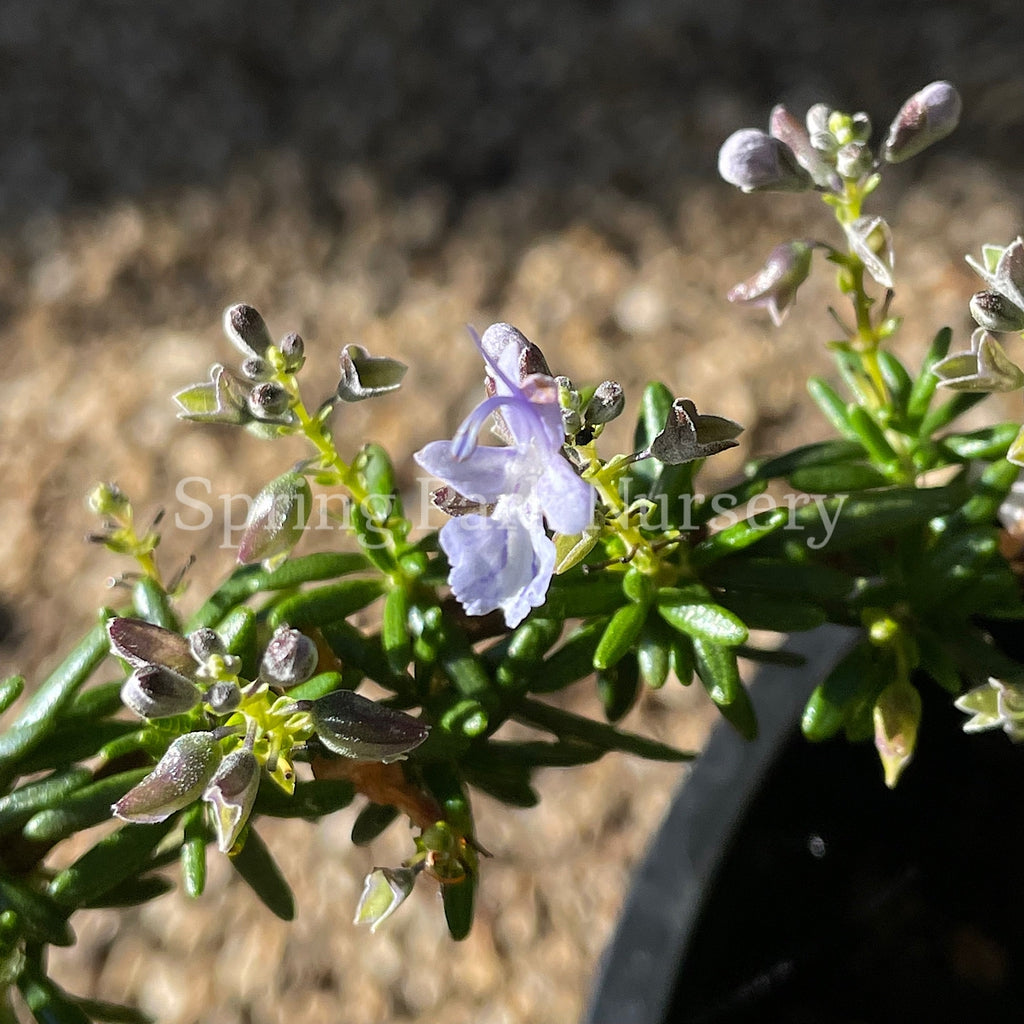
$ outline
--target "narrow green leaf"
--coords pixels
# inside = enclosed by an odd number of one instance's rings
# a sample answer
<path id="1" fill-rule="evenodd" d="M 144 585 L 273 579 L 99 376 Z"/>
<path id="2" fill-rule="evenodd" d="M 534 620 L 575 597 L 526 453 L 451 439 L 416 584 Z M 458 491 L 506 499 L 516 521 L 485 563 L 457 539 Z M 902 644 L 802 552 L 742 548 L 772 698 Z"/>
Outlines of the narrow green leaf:
<path id="1" fill-rule="evenodd" d="M 811 397 L 836 431 L 845 438 L 855 440 L 857 439 L 856 431 L 850 426 L 848 406 L 824 379 L 817 377 L 811 377 L 807 383 L 807 389 Z"/>
<path id="2" fill-rule="evenodd" d="M 923 439 L 930 438 L 939 431 L 951 423 L 988 397 L 988 393 L 958 392 L 952 398 L 931 410 L 924 418 L 918 430 L 918 438 Z"/>
<path id="3" fill-rule="evenodd" d="M 766 592 L 758 593 L 748 591 L 726 594 L 721 599 L 723 604 L 739 617 L 749 629 L 767 630 L 782 633 L 801 632 L 816 628 L 827 620 L 826 612 L 811 601 L 797 598 L 781 598 Z"/>
<path id="4" fill-rule="evenodd" d="M 382 579 L 367 579 L 359 578 L 325 585 L 283 599 L 272 608 L 269 618 L 269 624 L 272 629 L 284 623 L 297 628 L 320 626 L 344 620 L 356 612 L 361 610 L 377 599 L 384 591 Z"/>
<path id="5" fill-rule="evenodd" d="M 447 926 L 453 939 L 460 941 L 466 938 L 471 930 L 474 913 L 476 882 L 476 875 L 469 872 L 461 882 L 451 882 L 442 886 L 442 896 Z"/>
<path id="6" fill-rule="evenodd" d="M 709 603 L 684 602 L 680 603 L 664 603 L 660 597 L 657 608 L 660 615 L 671 627 L 693 638 L 716 644 L 734 646 L 745 642 L 748 637 L 747 627 L 736 615 L 720 605 Z"/>
<path id="7" fill-rule="evenodd" d="M 79 998 L 78 1004 L 91 1020 L 108 1024 L 153 1024 L 153 1018 L 134 1008 L 105 1001 L 91 999 Z"/>
<path id="8" fill-rule="evenodd" d="M 921 370 L 914 382 L 907 403 L 907 414 L 912 424 L 919 424 L 926 414 L 938 384 L 938 378 L 932 371 L 932 367 L 948 354 L 952 338 L 952 330 L 946 326 L 936 334 L 924 358 Z M 931 436 L 929 432 L 922 436 Z"/>
<path id="9" fill-rule="evenodd" d="M 811 741 L 821 741 L 836 735 L 846 722 L 857 704 L 861 703 L 882 686 L 877 665 L 870 646 L 865 642 L 856 647 L 837 664 L 826 679 L 816 687 L 806 704 L 801 721 L 802 732 Z"/>
<path id="10" fill-rule="evenodd" d="M 50 807 L 39 811 L 30 818 L 22 830 L 26 838 L 35 841 L 52 843 L 66 838 L 76 832 L 111 819 L 111 806 L 150 773 L 151 768 L 141 768 L 124 772 L 98 780 L 73 791 L 63 798 L 59 807 Z"/>
<path id="11" fill-rule="evenodd" d="M 74 719 L 89 721 L 107 717 L 119 711 L 123 706 L 120 695 L 124 680 L 123 678 L 79 690 L 61 717 L 65 722 Z"/>
<path id="12" fill-rule="evenodd" d="M 606 619 L 598 619 L 577 627 L 557 650 L 539 665 L 529 681 L 528 689 L 534 693 L 556 692 L 575 682 L 588 676 L 593 672 L 593 657 L 606 625 Z"/>
<path id="13" fill-rule="evenodd" d="M 1019 423 L 1003 423 L 964 434 L 956 434 L 943 437 L 940 443 L 941 447 L 959 459 L 966 461 L 988 460 L 1004 458 L 1008 449 L 1020 430 Z"/>
<path id="14" fill-rule="evenodd" d="M 143 576 L 133 586 L 133 604 L 137 617 L 160 627 L 177 632 L 181 627 L 169 597 L 161 585 L 151 577 Z"/>
<path id="15" fill-rule="evenodd" d="M 12 675 L 0 682 L 0 714 L 5 713 L 13 704 L 18 698 L 24 690 L 25 682 L 24 677 L 19 675 Z"/>
<path id="16" fill-rule="evenodd" d="M 365 846 L 372 842 L 393 822 L 400 816 L 398 809 L 390 805 L 384 805 L 370 802 L 358 814 L 351 831 L 351 841 L 357 846 Z"/>
<path id="17" fill-rule="evenodd" d="M 722 557 L 745 549 L 786 525 L 791 514 L 788 507 L 781 506 L 763 513 L 757 514 L 727 527 L 695 545 L 691 551 L 690 564 L 694 569 L 699 569 Z"/>
<path id="18" fill-rule="evenodd" d="M 76 1001 L 44 974 L 37 963 L 30 960 L 18 976 L 17 983 L 27 1006 L 39 1024 L 92 1024 L 88 1016 Z"/>
<path id="19" fill-rule="evenodd" d="M 72 946 L 75 941 L 75 936 L 67 920 L 66 915 L 46 894 L 38 892 L 16 879 L 0 877 L 0 913 L 10 910 L 17 914 L 21 931 L 30 941 L 61 946 Z"/>
<path id="20" fill-rule="evenodd" d="M 597 689 L 607 721 L 617 723 L 632 709 L 640 693 L 639 667 L 635 656 L 625 656 L 610 666 L 597 673 Z"/>
<path id="21" fill-rule="evenodd" d="M 85 767 L 76 767 L 56 772 L 43 779 L 27 784 L 0 798 L 0 833 L 20 828 L 37 812 L 59 804 L 71 793 L 87 784 L 92 778 L 92 772 Z"/>
<path id="22" fill-rule="evenodd" d="M 670 635 L 659 619 L 648 617 L 637 641 L 637 662 L 642 682 L 651 689 L 659 689 L 665 684 L 670 668 Z"/>
<path id="23" fill-rule="evenodd" d="M 895 408 L 900 411 L 905 410 L 912 391 L 914 382 L 907 370 L 895 354 L 883 349 L 878 352 L 879 365 L 886 384 L 892 397 Z"/>
<path id="24" fill-rule="evenodd" d="M 696 672 L 712 700 L 726 719 L 745 739 L 752 740 L 758 735 L 756 717 L 748 694 L 740 679 L 735 652 L 731 647 L 694 638 L 693 645 Z"/>
<path id="25" fill-rule="evenodd" d="M 157 847 L 170 830 L 175 820 L 173 816 L 162 823 L 140 825 L 128 824 L 102 839 L 67 868 L 61 871 L 52 879 L 49 889 L 51 897 L 61 906 L 73 909 L 101 897 L 115 886 L 145 871 Z"/>
<path id="26" fill-rule="evenodd" d="M 254 829 L 249 828 L 243 848 L 229 858 L 232 866 L 269 910 L 282 920 L 291 922 L 295 915 L 294 899 L 290 888 L 266 844 Z"/>
<path id="27" fill-rule="evenodd" d="M 182 816 L 184 833 L 183 840 L 180 851 L 180 861 L 183 889 L 189 897 L 196 899 L 201 896 L 205 888 L 207 863 L 206 850 L 211 835 L 205 821 L 205 805 L 200 802 L 187 809 Z"/>
<path id="28" fill-rule="evenodd" d="M 594 653 L 593 666 L 596 670 L 607 671 L 620 662 L 635 643 L 647 618 L 649 608 L 643 604 L 629 603 L 619 608 L 608 622 Z"/>
<path id="29" fill-rule="evenodd" d="M 103 660 L 110 648 L 104 624 L 110 612 L 103 612 L 103 621 L 92 629 L 36 691 L 25 705 L 12 727 L 0 736 L 0 778 L 15 768 L 15 763 L 38 744 L 54 726 L 57 717 L 71 701 L 79 689 Z"/>
<path id="30" fill-rule="evenodd" d="M 412 658 L 412 639 L 410 635 L 408 621 L 409 603 L 407 590 L 400 586 L 393 586 L 387 593 L 384 604 L 381 633 L 381 640 L 385 655 L 392 670 L 397 673 L 405 672 Z"/>
<path id="31" fill-rule="evenodd" d="M 316 779 L 307 781 L 297 781 L 293 795 L 289 796 L 275 786 L 260 786 L 254 807 L 254 813 L 272 817 L 297 818 L 316 820 L 348 806 L 354 797 L 355 791 L 352 783 L 345 779 Z"/>
<path id="32" fill-rule="evenodd" d="M 122 909 L 146 904 L 173 890 L 175 885 L 169 880 L 157 874 L 149 874 L 134 878 L 130 878 L 110 888 L 101 895 L 80 904 L 81 909 Z"/>
<path id="33" fill-rule="evenodd" d="M 539 663 L 562 633 L 563 621 L 533 614 L 515 630 L 509 639 L 504 656 L 496 668 L 495 677 L 498 684 L 503 690 L 521 691 L 529 687 Z"/>
<path id="34" fill-rule="evenodd" d="M 810 467 L 794 472 L 789 479 L 790 484 L 796 489 L 812 494 L 841 494 L 888 486 L 890 482 L 889 478 L 873 466 L 866 463 L 849 462 L 830 466 Z"/>
<path id="35" fill-rule="evenodd" d="M 288 690 L 289 697 L 296 700 L 315 700 L 339 689 L 346 688 L 343 675 L 335 671 L 329 671 L 315 675 L 303 683 Z"/>
<path id="36" fill-rule="evenodd" d="M 671 761 L 691 761 L 695 755 L 638 735 L 621 731 L 609 725 L 591 720 L 525 697 L 516 705 L 514 717 L 550 732 L 560 739 L 576 739 L 605 750 L 618 750 L 648 759 Z"/>
<path id="37" fill-rule="evenodd" d="M 851 408 L 848 417 L 848 422 L 874 463 L 883 466 L 895 463 L 899 460 L 897 454 L 889 443 L 881 429 L 864 406 L 856 405 Z"/>
<path id="38" fill-rule="evenodd" d="M 788 478 L 797 470 L 837 464 L 862 459 L 865 453 L 863 446 L 859 440 L 855 439 L 838 439 L 804 445 L 777 457 L 751 464 L 747 470 L 747 475 L 752 478 L 771 479 Z"/>

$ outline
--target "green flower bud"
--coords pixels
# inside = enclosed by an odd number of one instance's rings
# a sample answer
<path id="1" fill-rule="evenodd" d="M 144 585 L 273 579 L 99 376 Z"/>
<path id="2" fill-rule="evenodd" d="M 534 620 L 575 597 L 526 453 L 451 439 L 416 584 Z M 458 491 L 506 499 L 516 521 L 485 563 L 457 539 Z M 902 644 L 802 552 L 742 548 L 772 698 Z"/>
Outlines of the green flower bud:
<path id="1" fill-rule="evenodd" d="M 219 744 L 211 732 L 192 732 L 176 738 L 151 772 L 112 807 L 113 814 L 122 820 L 139 823 L 158 823 L 198 799 L 214 775 L 221 760 Z"/>
<path id="2" fill-rule="evenodd" d="M 214 823 L 218 839 L 218 849 L 225 854 L 231 850 L 250 815 L 260 782 L 260 766 L 252 751 L 243 748 L 233 751 L 224 757 L 203 793 L 203 798 L 214 810 Z"/>
<path id="3" fill-rule="evenodd" d="M 131 513 L 131 505 L 128 498 L 115 483 L 99 483 L 93 489 L 87 498 L 89 507 L 95 514 L 119 520 Z"/>
<path id="4" fill-rule="evenodd" d="M 909 98 L 904 104 L 891 124 L 887 141 L 884 148 L 884 159 L 890 163 L 899 163 L 916 155 L 934 143 L 946 137 L 956 128 L 959 121 L 962 107 L 961 99 L 955 88 L 948 82 L 938 81 L 930 84 Z"/>

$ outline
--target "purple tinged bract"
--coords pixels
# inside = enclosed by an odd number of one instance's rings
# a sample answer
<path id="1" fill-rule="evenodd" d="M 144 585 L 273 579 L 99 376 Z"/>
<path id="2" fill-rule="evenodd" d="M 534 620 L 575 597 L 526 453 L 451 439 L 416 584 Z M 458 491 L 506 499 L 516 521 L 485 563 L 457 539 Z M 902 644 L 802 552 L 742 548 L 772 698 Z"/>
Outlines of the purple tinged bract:
<path id="1" fill-rule="evenodd" d="M 555 564 L 555 547 L 544 527 L 566 534 L 581 533 L 592 521 L 595 498 L 594 487 L 582 480 L 563 455 L 564 429 L 554 378 L 542 372 L 520 374 L 521 360 L 531 345 L 519 331 L 507 324 L 494 324 L 483 335 L 479 342 L 495 392 L 470 413 L 451 441 L 434 441 L 415 454 L 417 463 L 467 499 L 494 509 L 490 515 L 470 514 L 451 519 L 440 531 L 440 543 L 451 564 L 449 585 L 469 615 L 481 615 L 500 608 L 510 629 L 523 620 L 532 608 L 543 605 Z M 476 437 L 489 416 L 500 412 L 502 427 L 510 442 L 505 448 L 478 446 Z"/>

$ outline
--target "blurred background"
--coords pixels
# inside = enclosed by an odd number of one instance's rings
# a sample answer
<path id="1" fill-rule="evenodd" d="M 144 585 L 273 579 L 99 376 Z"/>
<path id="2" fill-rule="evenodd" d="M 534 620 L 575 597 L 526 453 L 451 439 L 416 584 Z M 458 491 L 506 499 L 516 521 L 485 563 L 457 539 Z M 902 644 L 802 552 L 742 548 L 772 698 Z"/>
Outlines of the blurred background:
<path id="1" fill-rule="evenodd" d="M 0 668 L 38 678 L 113 594 L 105 581 L 128 567 L 82 539 L 95 525 L 82 498 L 98 479 L 117 480 L 145 518 L 166 511 L 161 562 L 168 574 L 196 554 L 186 609 L 232 567 L 217 496 L 252 492 L 299 457 L 301 448 L 176 422 L 169 396 L 232 354 L 218 327 L 224 306 L 246 300 L 261 309 L 276 337 L 295 329 L 306 339 L 311 398 L 334 388 L 339 347 L 354 342 L 412 365 L 400 394 L 343 411 L 342 448 L 373 438 L 390 448 L 409 487 L 416 481 L 409 453 L 452 430 L 478 399 L 481 371 L 464 329 L 508 319 L 544 348 L 552 368 L 582 382 L 618 378 L 633 401 L 649 377 L 747 426 L 744 448 L 709 465 L 711 484 L 736 473 L 745 458 L 809 439 L 824 426 L 803 397 L 806 374 L 829 371 L 831 276 L 820 264 L 783 329 L 724 301 L 729 286 L 753 273 L 776 242 L 831 230 L 814 196 L 742 196 L 715 179 L 716 148 L 737 127 L 764 126 L 778 100 L 800 116 L 814 101 L 871 114 L 878 139 L 905 98 L 931 80 L 948 77 L 963 93 L 965 115 L 959 133 L 909 164 L 890 169 L 873 208 L 889 217 L 897 238 L 897 311 L 908 318 L 898 348 L 912 360 L 941 324 L 968 339 L 967 301 L 977 284 L 962 255 L 1021 232 L 1024 81 L 1019 50 L 1024 14 L 1017 2 L 718 2 L 631 0 L 590 2 L 301 2 L 6 0 L 0 7 L 0 424 Z M 488 847 L 477 927 L 463 945 L 447 940 L 439 902 L 425 888 L 374 938 L 349 926 L 363 873 L 404 857 L 411 837 L 397 825 L 370 851 L 349 846 L 350 813 L 313 828 L 276 822 L 263 831 L 298 894 L 298 921 L 278 923 L 217 864 L 205 899 L 192 906 L 176 893 L 137 913 L 82 915 L 79 946 L 59 958 L 57 976 L 72 992 L 135 1000 L 161 1021 L 506 1024 L 573 1024 L 637 860 L 682 770 L 615 758 L 540 780 L 541 807 L 511 812 L 480 801 L 480 839 Z M 677 686 L 647 696 L 625 725 L 686 747 L 698 747 L 711 720 L 703 694 Z M 174 530 L 178 482 L 191 475 L 209 479 L 217 519 L 207 531 Z M 565 699 L 595 713 L 598 705 L 586 684 Z"/>

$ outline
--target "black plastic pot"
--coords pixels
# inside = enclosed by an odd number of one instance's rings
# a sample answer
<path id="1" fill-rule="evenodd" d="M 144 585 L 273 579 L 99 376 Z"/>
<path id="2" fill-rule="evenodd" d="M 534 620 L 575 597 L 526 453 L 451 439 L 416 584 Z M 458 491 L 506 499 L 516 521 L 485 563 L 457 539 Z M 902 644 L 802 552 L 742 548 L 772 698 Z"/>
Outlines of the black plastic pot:
<path id="1" fill-rule="evenodd" d="M 726 727 L 718 727 L 675 800 L 640 869 L 602 966 L 584 1024 L 843 1024 L 883 1022 L 999 1022 L 1024 1019 L 1024 816 L 1019 785 L 1024 753 L 1000 732 L 966 737 L 961 730 L 965 718 L 935 686 L 927 688 L 918 751 L 895 791 L 886 790 L 872 745 L 808 744 L 795 729 L 805 697 L 855 639 L 853 632 L 829 627 L 793 639 L 787 647 L 808 657 L 802 670 L 765 666 L 751 688 L 761 727 L 760 739 L 748 745 Z"/>

